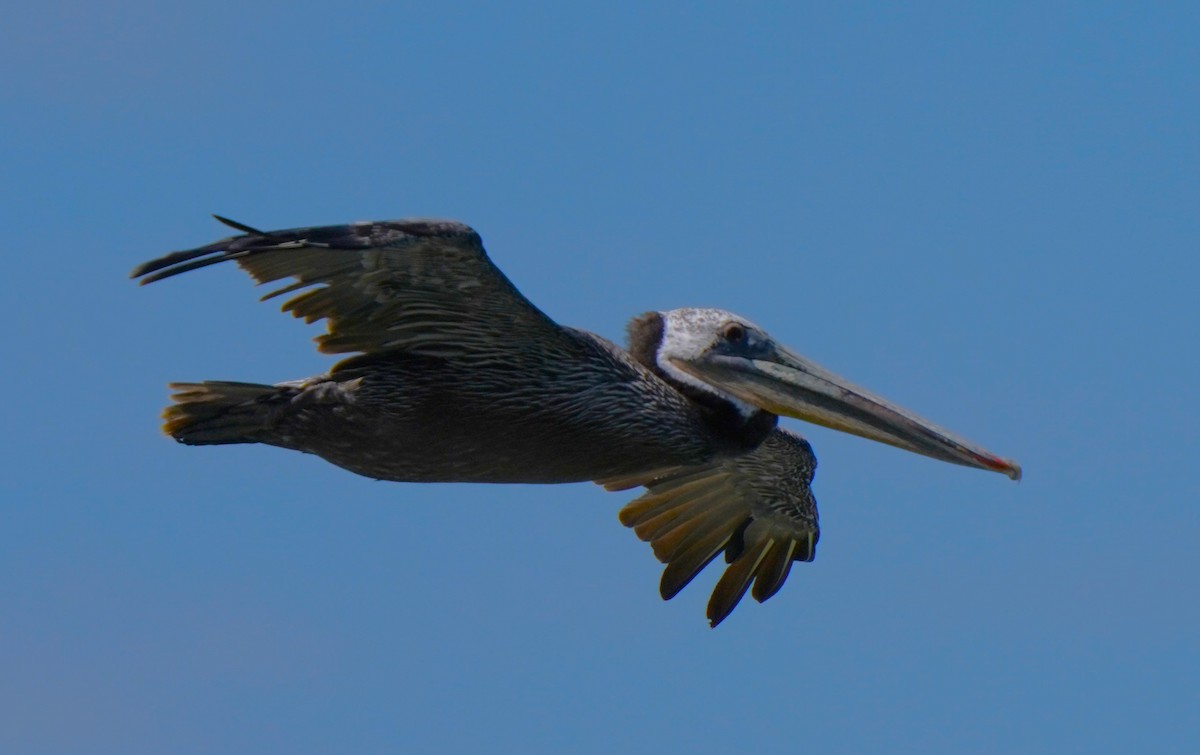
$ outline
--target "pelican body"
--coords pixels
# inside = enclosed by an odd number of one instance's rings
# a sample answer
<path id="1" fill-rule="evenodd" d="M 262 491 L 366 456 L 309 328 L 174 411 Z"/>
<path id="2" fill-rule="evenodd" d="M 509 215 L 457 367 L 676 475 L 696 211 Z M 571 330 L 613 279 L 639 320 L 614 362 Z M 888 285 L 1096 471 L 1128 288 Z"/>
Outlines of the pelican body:
<path id="1" fill-rule="evenodd" d="M 762 411 L 725 433 L 721 414 L 690 401 L 613 344 L 588 332 L 563 329 L 555 343 L 528 347 L 515 340 L 511 355 L 442 355 L 403 352 L 363 355 L 340 362 L 329 374 L 276 386 L 213 383 L 184 387 L 168 417 L 168 432 L 188 444 L 256 442 L 308 452 L 364 476 L 401 482 L 561 483 L 595 480 L 693 464 L 754 449 L 775 425 L 775 416 Z M 236 410 L 205 395 L 237 399 Z"/>
<path id="2" fill-rule="evenodd" d="M 630 322 L 628 351 L 590 332 L 558 325 L 527 300 L 489 260 L 476 231 L 453 221 L 403 220 L 265 232 L 217 217 L 243 234 L 144 263 L 131 274 L 144 284 L 223 261 L 234 260 L 260 283 L 291 281 L 262 298 L 294 293 L 282 309 L 310 322 L 325 318 L 329 331 L 316 339 L 321 352 L 351 354 L 322 376 L 271 385 L 214 381 L 175 384 L 164 430 L 188 445 L 260 443 L 311 453 L 361 475 L 394 481 L 524 483 L 598 482 L 613 490 L 645 486 L 648 492 L 622 510 L 621 516 L 667 565 L 660 587 L 664 598 L 671 597 L 722 552 L 729 563 L 710 600 L 709 619 L 715 627 L 749 590 L 761 602 L 779 590 L 794 560 L 812 560 L 819 532 L 811 482 L 816 461 L 806 440 L 777 426 L 778 415 L 797 417 L 944 460 L 1019 477 L 1019 467 L 935 426 L 794 354 L 745 318 L 715 308 L 648 312 Z"/>

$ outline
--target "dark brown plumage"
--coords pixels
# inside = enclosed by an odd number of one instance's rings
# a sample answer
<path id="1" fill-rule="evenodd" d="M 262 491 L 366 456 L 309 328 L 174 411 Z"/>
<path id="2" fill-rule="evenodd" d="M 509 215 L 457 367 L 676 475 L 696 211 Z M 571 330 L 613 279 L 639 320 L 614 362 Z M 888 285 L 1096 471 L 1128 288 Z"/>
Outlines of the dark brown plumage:
<path id="1" fill-rule="evenodd" d="M 310 322 L 327 317 L 330 331 L 315 340 L 325 353 L 361 352 L 336 364 L 327 375 L 275 386 L 220 383 L 176 384 L 175 405 L 167 410 L 167 431 L 180 442 L 191 444 L 258 442 L 312 453 L 360 474 L 393 481 L 562 483 L 657 470 L 698 462 L 759 442 L 766 432 L 757 427 L 750 442 L 715 429 L 712 417 L 610 342 L 587 332 L 558 326 L 528 302 L 487 258 L 477 234 L 460 223 L 403 221 L 283 231 L 236 238 L 158 259 L 133 271 L 146 283 L 222 261 L 234 260 L 262 284 L 293 276 L 297 282 L 266 294 L 263 299 L 294 292 L 282 309 Z"/>
<path id="2" fill-rule="evenodd" d="M 631 322 L 629 353 L 591 333 L 558 325 L 530 303 L 488 259 L 478 234 L 461 223 L 429 220 L 389 221 L 265 232 L 218 217 L 244 234 L 164 256 L 132 271 L 144 284 L 225 261 L 234 261 L 261 284 L 291 280 L 262 299 L 288 294 L 282 309 L 309 323 L 325 319 L 329 330 L 316 339 L 320 352 L 349 355 L 323 376 L 273 385 L 232 382 L 176 383 L 164 428 L 175 440 L 192 445 L 263 443 L 310 453 L 362 475 L 386 480 L 551 483 L 595 480 L 615 490 L 644 485 L 648 491 L 620 514 L 665 564 L 662 597 L 671 598 L 716 556 L 724 553 L 729 565 L 714 590 L 708 614 L 714 626 L 726 617 L 748 589 L 761 602 L 779 591 L 794 560 L 812 560 L 818 536 L 817 513 L 810 486 L 816 461 L 806 440 L 775 427 L 778 412 L 806 418 L 951 461 L 1005 471 L 1016 467 L 928 426 L 893 406 L 858 390 L 781 347 L 750 322 L 722 310 L 687 309 L 643 315 Z"/>

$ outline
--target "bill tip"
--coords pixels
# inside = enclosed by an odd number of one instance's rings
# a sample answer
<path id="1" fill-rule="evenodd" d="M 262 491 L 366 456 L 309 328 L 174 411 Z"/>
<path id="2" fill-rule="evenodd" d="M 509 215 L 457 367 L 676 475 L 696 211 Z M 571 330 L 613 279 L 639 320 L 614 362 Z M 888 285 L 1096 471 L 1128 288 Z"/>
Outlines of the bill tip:
<path id="1" fill-rule="evenodd" d="M 1018 482 L 1021 480 L 1023 472 L 1021 466 L 1013 460 L 1007 460 L 1006 465 L 1005 474 L 1011 479 Z"/>

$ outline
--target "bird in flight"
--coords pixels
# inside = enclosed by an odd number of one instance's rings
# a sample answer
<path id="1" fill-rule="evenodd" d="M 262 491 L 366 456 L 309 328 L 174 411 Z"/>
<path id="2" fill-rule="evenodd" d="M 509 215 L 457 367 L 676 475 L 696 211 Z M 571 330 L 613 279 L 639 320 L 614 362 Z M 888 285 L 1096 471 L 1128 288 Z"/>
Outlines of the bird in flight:
<path id="1" fill-rule="evenodd" d="M 488 258 L 478 233 L 460 222 L 420 219 L 263 231 L 217 216 L 240 234 L 143 263 L 130 274 L 144 284 L 225 261 L 234 261 L 260 284 L 286 282 L 261 299 L 289 295 L 281 309 L 309 323 L 326 319 L 327 332 L 314 339 L 323 353 L 349 354 L 324 375 L 272 385 L 221 381 L 171 384 L 173 402 L 164 412 L 164 432 L 187 445 L 259 443 L 310 453 L 363 476 L 401 482 L 557 483 L 594 481 L 611 490 L 646 489 L 618 515 L 665 565 L 659 592 L 669 600 L 719 555 L 727 564 L 711 595 L 706 614 L 713 627 L 728 616 L 748 590 L 761 603 L 780 590 L 794 561 L 812 561 L 819 535 L 817 508 L 811 485 L 817 461 L 807 440 L 777 425 L 779 415 L 797 418 L 945 461 L 1020 477 L 1020 467 L 936 426 L 797 355 L 744 317 L 714 308 L 688 308 L 642 314 L 629 322 L 627 350 L 593 333 L 557 324 L 525 298 Z"/>

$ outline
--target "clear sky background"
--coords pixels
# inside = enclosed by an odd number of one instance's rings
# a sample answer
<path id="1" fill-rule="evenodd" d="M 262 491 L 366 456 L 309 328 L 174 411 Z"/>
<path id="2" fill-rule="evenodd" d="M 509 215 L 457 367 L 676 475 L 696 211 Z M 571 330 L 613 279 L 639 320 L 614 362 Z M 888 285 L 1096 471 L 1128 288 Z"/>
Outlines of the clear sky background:
<path id="1" fill-rule="evenodd" d="M 0 750 L 6 753 L 321 752 L 1044 752 L 1193 751 L 1200 736 L 1200 486 L 1199 482 L 1200 14 L 1195 3 L 783 4 L 405 4 L 249 3 L 47 2 L 6 8 L 0 30 L 0 216 L 6 236 L 0 289 L 6 308 L 0 524 Z M 158 433 L 169 379 L 289 380 L 326 370 L 308 329 L 264 304 L 237 268 L 210 269 L 141 290 L 125 277 L 136 262 L 226 235 L 210 211 L 269 228 L 424 215 L 458 218 L 479 229 L 494 261 L 552 318 L 621 340 L 626 319 L 648 309 L 714 305 L 742 313 L 814 360 L 1025 465 L 1021 484 L 792 422 L 816 447 L 823 534 L 819 551 L 767 605 L 747 601 L 715 631 L 702 618 L 714 570 L 667 604 L 657 597 L 658 562 L 615 518 L 627 495 L 574 486 L 398 485 L 359 478 L 314 458 L 264 447 L 182 448 Z"/>

